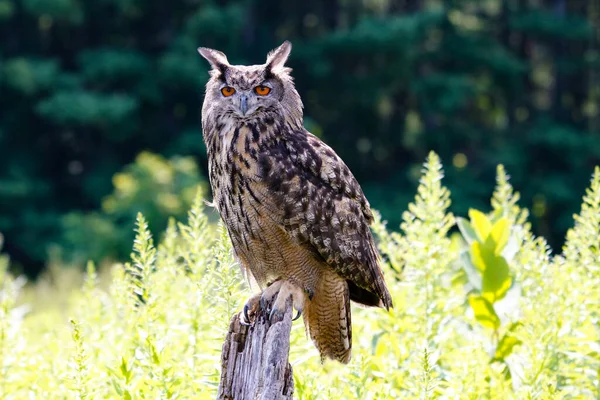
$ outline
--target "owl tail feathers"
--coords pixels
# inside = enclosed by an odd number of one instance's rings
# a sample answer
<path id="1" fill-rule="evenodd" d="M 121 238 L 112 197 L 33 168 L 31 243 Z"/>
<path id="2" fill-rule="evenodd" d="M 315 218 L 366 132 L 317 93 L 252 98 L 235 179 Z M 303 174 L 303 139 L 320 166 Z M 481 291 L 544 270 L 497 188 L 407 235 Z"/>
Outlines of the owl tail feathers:
<path id="1" fill-rule="evenodd" d="M 304 312 L 304 320 L 307 331 L 321 354 L 321 362 L 327 357 L 345 364 L 349 362 L 351 357 L 352 338 L 351 323 L 350 296 L 348 286 L 345 280 L 333 272 L 326 273 L 321 277 L 320 282 L 311 300 L 307 299 Z"/>
<path id="2" fill-rule="evenodd" d="M 378 286 L 380 287 L 381 295 L 381 300 L 379 306 L 380 308 L 384 308 L 389 311 L 393 306 L 392 298 L 382 278 L 381 281 Z"/>

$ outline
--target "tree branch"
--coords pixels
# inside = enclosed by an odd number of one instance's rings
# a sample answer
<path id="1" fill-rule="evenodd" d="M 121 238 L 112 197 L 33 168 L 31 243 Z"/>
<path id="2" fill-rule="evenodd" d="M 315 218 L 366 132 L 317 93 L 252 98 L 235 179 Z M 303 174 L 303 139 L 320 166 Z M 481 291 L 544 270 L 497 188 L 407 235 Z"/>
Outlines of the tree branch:
<path id="1" fill-rule="evenodd" d="M 232 317 L 229 330 L 223 347 L 221 361 L 221 376 L 218 393 L 218 399 L 244 400 L 249 399 L 293 399 L 294 385 L 291 365 L 289 363 L 290 334 L 292 322 L 292 310 L 291 299 L 288 299 L 284 314 L 274 315 L 272 320 L 268 321 L 268 314 L 262 309 L 258 312 L 253 326 L 245 326 L 240 323 L 239 312 Z M 271 305 L 267 304 L 269 310 Z"/>

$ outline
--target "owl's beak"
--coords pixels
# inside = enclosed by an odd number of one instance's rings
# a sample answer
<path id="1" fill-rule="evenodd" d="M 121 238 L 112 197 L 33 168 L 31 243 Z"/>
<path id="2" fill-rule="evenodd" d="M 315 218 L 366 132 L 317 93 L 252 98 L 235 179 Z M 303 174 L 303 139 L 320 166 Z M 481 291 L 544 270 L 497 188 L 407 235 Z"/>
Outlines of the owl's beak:
<path id="1" fill-rule="evenodd" d="M 240 109 L 243 115 L 246 115 L 246 113 L 248 109 L 247 100 L 247 96 L 245 95 L 241 95 L 240 104 Z"/>

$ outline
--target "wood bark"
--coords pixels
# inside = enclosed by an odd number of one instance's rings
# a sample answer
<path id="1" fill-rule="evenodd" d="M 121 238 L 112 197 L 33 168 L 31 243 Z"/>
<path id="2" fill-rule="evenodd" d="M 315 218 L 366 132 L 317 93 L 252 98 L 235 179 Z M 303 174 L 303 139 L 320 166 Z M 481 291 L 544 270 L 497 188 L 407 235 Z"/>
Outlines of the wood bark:
<path id="1" fill-rule="evenodd" d="M 252 326 L 245 326 L 240 323 L 240 316 L 238 312 L 232 317 L 229 330 L 223 347 L 221 359 L 221 376 L 218 393 L 218 399 L 245 400 L 255 400 L 292 399 L 294 390 L 292 368 L 289 362 L 290 334 L 292 323 L 292 312 L 291 300 L 288 300 L 284 313 L 275 313 L 270 321 L 266 311 L 260 309 Z M 268 311 L 271 304 L 267 304 Z"/>

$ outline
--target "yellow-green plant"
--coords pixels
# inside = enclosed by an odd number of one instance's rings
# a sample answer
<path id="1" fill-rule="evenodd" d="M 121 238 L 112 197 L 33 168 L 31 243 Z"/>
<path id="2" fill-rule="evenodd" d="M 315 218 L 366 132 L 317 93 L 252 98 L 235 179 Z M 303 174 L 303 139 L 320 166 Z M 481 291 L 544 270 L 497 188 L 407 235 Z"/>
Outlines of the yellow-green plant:
<path id="1" fill-rule="evenodd" d="M 511 228 L 507 217 L 496 214 L 496 218 L 492 219 L 479 211 L 473 209 L 469 211 L 470 222 L 462 218 L 457 218 L 457 224 L 467 244 L 466 248 L 461 255 L 461 262 L 466 274 L 470 288 L 468 296 L 468 301 L 476 320 L 483 326 L 491 330 L 491 349 L 492 361 L 496 362 L 507 363 L 507 358 L 511 353 L 516 345 L 522 343 L 512 334 L 521 324 L 517 319 L 518 308 L 515 299 L 519 292 L 518 287 L 514 282 L 509 264 L 518 248 L 514 234 L 511 241 Z M 500 305 L 502 309 L 501 318 L 497 309 Z M 507 375 L 510 376 L 510 370 L 506 369 Z"/>
<path id="2" fill-rule="evenodd" d="M 383 268 L 395 306 L 391 311 L 353 307 L 353 357 L 348 366 L 328 361 L 321 365 L 318 354 L 298 322 L 293 327 L 290 359 L 293 365 L 297 399 L 401 399 L 598 398 L 600 394 L 599 372 L 600 264 L 600 169 L 596 169 L 580 213 L 560 255 L 552 255 L 543 238 L 534 237 L 526 221 L 528 212 L 517 205 L 518 197 L 500 166 L 489 214 L 471 210 L 468 221 L 449 214 L 450 193 L 442 184 L 443 173 L 440 160 L 432 152 L 426 161 L 417 195 L 403 215 L 399 233 L 390 231 L 378 216 L 374 228 L 384 260 Z M 221 348 L 231 317 L 257 288 L 248 288 L 233 257 L 225 229 L 209 222 L 198 194 L 185 223 L 171 221 L 156 247 L 143 215 L 138 215 L 131 263 L 102 271 L 89 264 L 81 286 L 57 306 L 29 309 L 25 303 L 45 282 L 23 288 L 23 280 L 7 274 L 7 257 L 0 257 L 0 399 L 214 399 L 218 385 Z M 457 222 L 465 240 L 462 246 L 448 235 Z M 52 293 L 60 299 L 68 294 Z"/>

